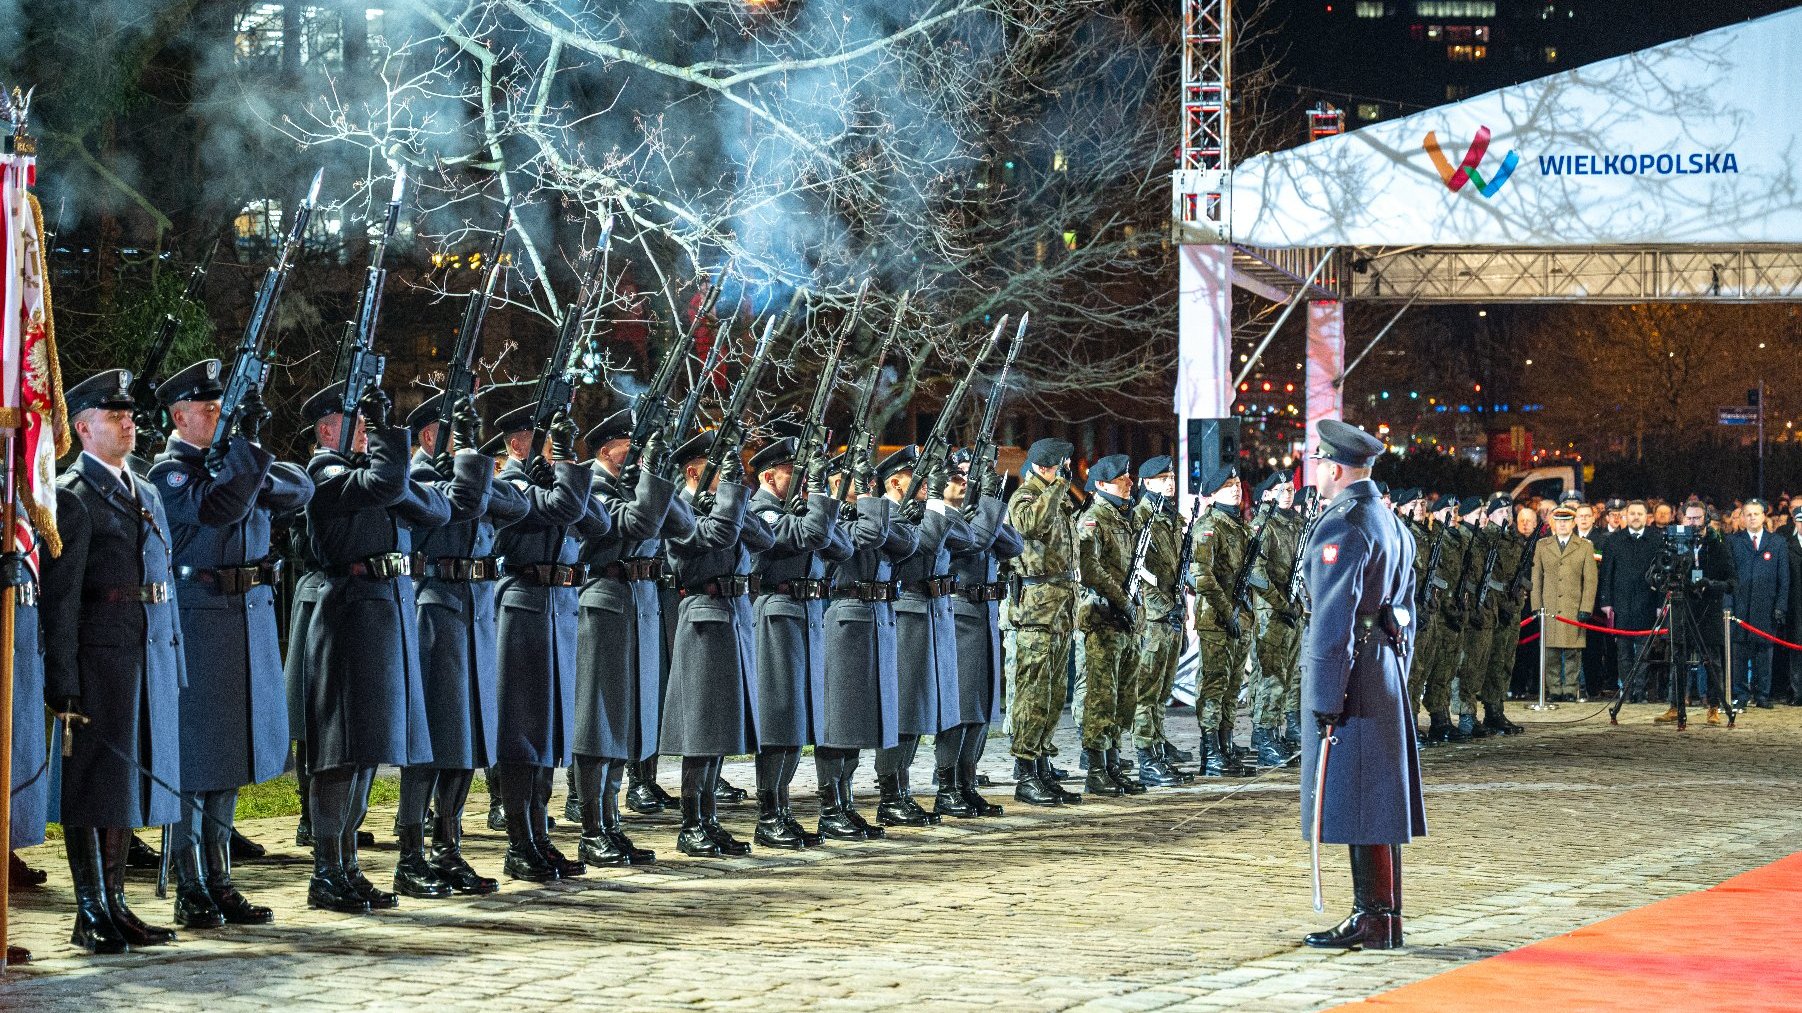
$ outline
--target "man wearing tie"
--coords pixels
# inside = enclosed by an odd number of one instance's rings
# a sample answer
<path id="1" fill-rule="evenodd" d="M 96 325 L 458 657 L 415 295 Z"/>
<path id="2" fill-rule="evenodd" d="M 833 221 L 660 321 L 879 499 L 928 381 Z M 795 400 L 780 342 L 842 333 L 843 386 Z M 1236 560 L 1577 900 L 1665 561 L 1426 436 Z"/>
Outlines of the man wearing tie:
<path id="1" fill-rule="evenodd" d="M 1784 540 L 1766 530 L 1768 511 L 1763 499 L 1749 499 L 1742 508 L 1746 530 L 1729 535 L 1728 542 L 1737 580 L 1732 595 L 1732 614 L 1738 619 L 1772 635 L 1785 634 L 1790 589 L 1788 551 Z M 1749 698 L 1763 709 L 1771 708 L 1772 643 L 1736 624 L 1733 629 L 1733 662 L 1732 683 L 1737 710 Z"/>

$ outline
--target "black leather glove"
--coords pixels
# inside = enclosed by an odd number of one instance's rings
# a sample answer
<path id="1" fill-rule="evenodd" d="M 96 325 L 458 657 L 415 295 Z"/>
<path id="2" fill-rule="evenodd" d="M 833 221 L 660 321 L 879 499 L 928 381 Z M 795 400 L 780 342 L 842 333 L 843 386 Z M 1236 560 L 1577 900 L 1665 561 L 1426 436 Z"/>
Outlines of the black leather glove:
<path id="1" fill-rule="evenodd" d="M 204 454 L 203 463 L 208 473 L 215 476 L 222 470 L 230 445 L 230 438 L 229 436 L 209 446 Z"/>
<path id="2" fill-rule="evenodd" d="M 932 468 L 926 475 L 925 483 L 929 499 L 943 499 L 949 479 L 949 475 L 947 469 L 941 465 Z"/>
<path id="3" fill-rule="evenodd" d="M 899 507 L 899 519 L 905 523 L 918 524 L 923 518 L 925 510 L 925 505 L 923 501 L 915 499 L 902 502 Z"/>
<path id="4" fill-rule="evenodd" d="M 809 494 L 817 494 L 826 493 L 828 489 L 826 478 L 827 468 L 826 460 L 824 454 L 816 454 L 808 463 L 805 475 L 806 488 Z"/>
<path id="5" fill-rule="evenodd" d="M 735 451 L 728 451 L 725 455 L 719 470 L 720 481 L 728 483 L 737 484 L 741 482 L 744 477 L 744 465 L 741 455 Z"/>
<path id="6" fill-rule="evenodd" d="M 265 403 L 258 388 L 253 386 L 248 395 L 241 404 L 239 409 L 238 430 L 243 437 L 253 443 L 260 445 L 260 435 L 263 427 L 273 415 Z"/>
<path id="7" fill-rule="evenodd" d="M 563 462 L 575 460 L 576 425 L 567 412 L 559 410 L 553 417 L 549 429 L 550 456 L 553 462 Z"/>
<path id="8" fill-rule="evenodd" d="M 870 491 L 870 485 L 873 478 L 873 470 L 867 456 L 859 451 L 848 451 L 850 459 L 847 464 L 854 497 L 865 495 Z"/>
<path id="9" fill-rule="evenodd" d="M 1223 619 L 1223 626 L 1225 631 L 1231 638 L 1236 640 L 1242 637 L 1242 626 L 1236 613 L 1229 612 Z"/>
<path id="10" fill-rule="evenodd" d="M 999 472 L 991 467 L 984 471 L 980 479 L 979 497 L 998 498 L 1001 492 L 1003 479 Z"/>
<path id="11" fill-rule="evenodd" d="M 666 453 L 666 439 L 661 429 L 653 429 L 644 444 L 639 457 L 643 463 L 654 469 L 659 468 Z"/>
<path id="12" fill-rule="evenodd" d="M 1592 613 L 1587 611 L 1579 611 L 1576 616 L 1576 621 L 1583 623 L 1589 623 L 1592 619 Z"/>
<path id="13" fill-rule="evenodd" d="M 359 402 L 358 410 L 367 421 L 370 428 L 377 429 L 389 428 L 392 409 L 392 400 L 382 388 L 376 387 L 368 391 Z"/>
<path id="14" fill-rule="evenodd" d="M 1342 722 L 1344 717 L 1343 713 L 1328 713 L 1315 711 L 1314 716 L 1317 725 L 1324 736 L 1328 727 L 1338 727 Z"/>
<path id="15" fill-rule="evenodd" d="M 716 502 L 715 494 L 708 490 L 698 490 L 694 500 L 694 510 L 699 515 L 706 515 L 711 513 Z"/>
<path id="16" fill-rule="evenodd" d="M 454 479 L 453 455 L 451 450 L 447 448 L 433 455 L 431 459 L 431 467 L 440 480 L 448 482 Z"/>
<path id="17" fill-rule="evenodd" d="M 453 430 L 457 444 L 462 447 L 478 449 L 483 444 L 483 432 L 481 419 L 470 399 L 463 399 L 453 412 L 452 420 Z"/>
<path id="18" fill-rule="evenodd" d="M 550 488 L 554 483 L 554 473 L 550 463 L 542 457 L 535 457 L 526 464 L 528 478 L 534 484 L 543 488 Z"/>

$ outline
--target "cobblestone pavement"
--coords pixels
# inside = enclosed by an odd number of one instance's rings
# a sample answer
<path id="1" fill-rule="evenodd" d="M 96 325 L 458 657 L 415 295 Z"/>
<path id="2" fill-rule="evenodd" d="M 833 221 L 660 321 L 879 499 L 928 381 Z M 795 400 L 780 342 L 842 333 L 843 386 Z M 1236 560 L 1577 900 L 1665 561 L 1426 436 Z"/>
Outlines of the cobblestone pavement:
<path id="1" fill-rule="evenodd" d="M 29 850 L 27 861 L 53 872 L 49 887 L 20 894 L 14 934 L 39 960 L 0 981 L 0 1008 L 33 1010 L 611 1008 L 885 1009 L 929 1002 L 937 1009 L 1308 1010 L 1354 999 L 1740 873 L 1802 848 L 1802 710 L 1752 711 L 1736 729 L 1653 727 L 1654 707 L 1628 707 L 1619 729 L 1605 719 L 1553 726 L 1591 713 L 1596 704 L 1514 714 L 1529 734 L 1426 752 L 1430 838 L 1407 850 L 1408 951 L 1396 954 L 1312 952 L 1297 945 L 1299 934 L 1338 919 L 1349 900 L 1343 848 L 1330 849 L 1328 914 L 1312 913 L 1293 770 L 1235 785 L 1217 782 L 1044 812 L 1011 803 L 1005 818 L 891 832 L 891 839 L 729 861 L 691 860 L 675 854 L 672 820 L 638 821 L 635 837 L 667 859 L 654 867 L 603 871 L 543 888 L 510 883 L 490 898 L 403 902 L 399 910 L 358 918 L 304 908 L 305 861 L 292 844 L 292 820 L 262 820 L 246 830 L 293 861 L 240 867 L 239 884 L 278 912 L 274 926 L 184 933 L 178 945 L 94 959 L 67 944 L 69 883 L 59 846 Z M 481 869 L 499 871 L 502 837 L 484 829 L 479 801 L 468 818 L 471 857 Z M 166 918 L 147 874 L 134 872 L 130 892 L 138 912 Z M 1008 758 L 996 739 L 984 767 L 1006 797 Z M 748 839 L 755 813 L 746 805 L 726 810 L 727 825 Z M 1191 711 L 1170 717 L 1186 746 L 1197 736 Z M 386 845 L 365 857 L 379 877 L 394 861 Z M 392 811 L 376 811 L 367 824 L 386 842 Z M 929 781 L 930 748 L 923 748 L 915 785 Z M 727 774 L 748 788 L 752 772 L 742 763 Z M 1065 763 L 1077 755 L 1064 728 Z M 867 756 L 858 783 L 873 781 Z"/>

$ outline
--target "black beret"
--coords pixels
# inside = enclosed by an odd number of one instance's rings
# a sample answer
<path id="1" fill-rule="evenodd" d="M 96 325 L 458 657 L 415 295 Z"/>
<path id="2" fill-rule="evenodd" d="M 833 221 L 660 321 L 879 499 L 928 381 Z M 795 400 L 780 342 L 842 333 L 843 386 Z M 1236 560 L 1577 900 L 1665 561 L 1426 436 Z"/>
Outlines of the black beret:
<path id="1" fill-rule="evenodd" d="M 797 456 L 798 440 L 793 437 L 785 437 L 773 441 L 761 449 L 751 458 L 750 471 L 754 474 L 793 462 Z"/>
<path id="2" fill-rule="evenodd" d="M 92 408 L 115 409 L 130 409 L 136 406 L 130 395 L 130 387 L 133 379 L 132 372 L 124 369 L 112 369 L 96 374 L 65 390 L 64 396 L 67 415 L 71 418 L 83 411 Z"/>
<path id="3" fill-rule="evenodd" d="M 1088 479 L 1091 486 L 1115 480 L 1130 473 L 1130 458 L 1122 453 L 1103 457 L 1092 464 L 1088 471 Z"/>
<path id="4" fill-rule="evenodd" d="M 301 409 L 301 416 L 308 422 L 317 422 L 329 415 L 344 412 L 344 386 L 341 381 L 322 389 L 307 399 Z"/>
<path id="5" fill-rule="evenodd" d="M 222 399 L 224 389 L 221 380 L 222 363 L 217 358 L 210 358 L 191 364 L 172 375 L 157 389 L 157 398 L 160 404 L 168 407 L 178 401 L 189 400 L 201 401 Z"/>
<path id="6" fill-rule="evenodd" d="M 697 459 L 705 457 L 710 453 L 716 440 L 716 430 L 706 430 L 691 438 L 676 448 L 670 459 L 680 465 L 685 465 Z"/>
<path id="7" fill-rule="evenodd" d="M 1252 503 L 1261 501 L 1265 495 L 1288 477 L 1283 472 L 1274 471 L 1269 474 L 1254 487 L 1252 497 Z"/>
<path id="8" fill-rule="evenodd" d="M 1217 466 L 1204 473 L 1200 485 L 1200 494 L 1205 495 L 1212 495 L 1217 492 L 1233 478 L 1237 475 L 1237 466 Z"/>
<path id="9" fill-rule="evenodd" d="M 613 440 L 630 436 L 635 425 L 631 409 L 623 409 L 608 416 L 584 435 L 585 442 L 590 451 L 598 450 L 602 445 Z"/>
<path id="10" fill-rule="evenodd" d="M 408 429 L 417 434 L 429 425 L 439 422 L 445 395 L 441 391 L 428 398 L 406 416 L 405 423 Z"/>
<path id="11" fill-rule="evenodd" d="M 1493 512 L 1497 510 L 1508 509 L 1513 506 L 1513 501 L 1511 497 L 1505 494 L 1496 494 L 1489 499 L 1486 508 L 1486 512 Z"/>
<path id="12" fill-rule="evenodd" d="M 1484 505 L 1483 499 L 1479 497 L 1466 497 L 1459 501 L 1458 508 L 1459 515 L 1466 515 L 1481 510 Z"/>
<path id="13" fill-rule="evenodd" d="M 1315 459 L 1325 459 L 1349 467 L 1367 468 L 1372 466 L 1385 448 L 1382 442 L 1359 428 L 1335 419 L 1324 419 L 1317 424 L 1318 444 Z"/>
<path id="14" fill-rule="evenodd" d="M 529 403 L 515 408 L 500 415 L 490 424 L 490 429 L 497 434 L 504 435 L 529 430 L 533 426 L 536 404 Z"/>
<path id="15" fill-rule="evenodd" d="M 885 481 L 889 476 L 898 471 L 912 468 L 918 459 L 919 453 L 917 446 L 910 444 L 902 447 L 884 458 L 876 467 L 876 476 L 879 481 Z"/>
<path id="16" fill-rule="evenodd" d="M 1391 498 L 1394 505 L 1398 507 L 1405 506 L 1422 498 L 1422 490 L 1417 487 L 1409 487 L 1392 493 Z"/>
<path id="17" fill-rule="evenodd" d="M 1041 438 L 1029 447 L 1026 457 L 1027 464 L 1040 467 L 1055 467 L 1069 460 L 1073 453 L 1073 445 L 1067 441 L 1054 438 Z"/>
<path id="18" fill-rule="evenodd" d="M 1391 488 L 1386 482 L 1376 481 L 1375 484 L 1381 496 L 1391 496 Z"/>
<path id="19" fill-rule="evenodd" d="M 1138 477 L 1142 479 L 1154 478 L 1160 475 L 1173 472 L 1174 466 L 1172 458 L 1168 455 L 1159 455 L 1150 458 L 1141 464 L 1138 470 Z"/>

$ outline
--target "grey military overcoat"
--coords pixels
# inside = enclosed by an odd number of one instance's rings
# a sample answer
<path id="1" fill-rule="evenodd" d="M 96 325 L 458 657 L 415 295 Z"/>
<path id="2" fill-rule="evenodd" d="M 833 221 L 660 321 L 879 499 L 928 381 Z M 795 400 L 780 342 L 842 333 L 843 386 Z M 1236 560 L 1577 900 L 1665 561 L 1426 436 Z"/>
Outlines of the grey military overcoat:
<path id="1" fill-rule="evenodd" d="M 1018 556 L 1025 546 L 1019 534 L 1005 519 L 1007 501 L 998 497 L 984 497 L 969 518 L 971 531 L 970 548 L 953 554 L 950 568 L 959 577 L 960 591 L 950 602 L 956 626 L 959 722 L 986 724 L 999 720 L 1003 664 L 998 601 L 973 602 L 966 592 L 978 585 L 997 582 L 1000 562 Z"/>
<path id="2" fill-rule="evenodd" d="M 826 563 L 818 554 L 831 542 L 840 504 L 828 495 L 809 495 L 802 514 L 788 514 L 781 499 L 761 488 L 752 499 L 751 510 L 771 532 L 774 545 L 760 553 L 756 564 L 764 591 L 754 603 L 758 692 L 758 738 L 761 746 L 802 747 L 813 743 L 814 687 L 824 679 L 825 609 L 821 600 L 800 601 L 777 590 L 779 582 L 823 578 Z"/>

